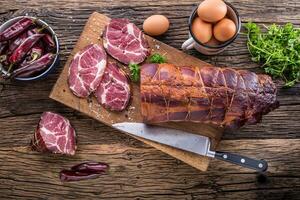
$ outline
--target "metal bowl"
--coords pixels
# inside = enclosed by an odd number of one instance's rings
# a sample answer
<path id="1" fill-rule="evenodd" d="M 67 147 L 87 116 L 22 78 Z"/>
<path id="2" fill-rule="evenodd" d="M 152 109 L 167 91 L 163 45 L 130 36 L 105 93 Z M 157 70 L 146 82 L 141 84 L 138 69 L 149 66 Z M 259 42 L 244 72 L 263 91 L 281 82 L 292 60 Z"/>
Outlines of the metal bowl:
<path id="1" fill-rule="evenodd" d="M 235 24 L 237 29 L 235 34 L 232 38 L 227 41 L 215 46 L 211 46 L 206 44 L 201 43 L 195 36 L 192 31 L 192 24 L 194 19 L 198 16 L 197 11 L 198 6 L 194 8 L 194 9 L 189 19 L 189 29 L 190 35 L 194 40 L 196 42 L 195 49 L 199 51 L 201 53 L 207 55 L 215 55 L 220 53 L 226 49 L 229 45 L 233 43 L 238 36 L 240 32 L 241 28 L 241 20 L 238 12 L 234 7 L 233 5 L 229 3 L 224 1 L 226 3 L 227 7 L 227 12 L 226 17 L 232 20 Z"/>
<path id="2" fill-rule="evenodd" d="M 51 35 L 54 40 L 56 47 L 55 56 L 51 65 L 45 70 L 41 73 L 37 75 L 31 77 L 23 78 L 18 78 L 16 77 L 13 79 L 23 81 L 28 81 L 40 79 L 45 77 L 50 73 L 52 72 L 55 67 L 59 64 L 59 43 L 58 38 L 56 34 L 52 28 L 45 22 L 42 20 L 35 17 L 27 16 L 18 16 L 7 21 L 0 26 L 0 32 L 4 31 L 7 28 L 20 19 L 25 17 L 33 19 L 38 26 L 40 26 L 45 27 L 45 28 Z M 7 71 L 3 70 L 2 69 L 2 73 L 7 73 Z"/>

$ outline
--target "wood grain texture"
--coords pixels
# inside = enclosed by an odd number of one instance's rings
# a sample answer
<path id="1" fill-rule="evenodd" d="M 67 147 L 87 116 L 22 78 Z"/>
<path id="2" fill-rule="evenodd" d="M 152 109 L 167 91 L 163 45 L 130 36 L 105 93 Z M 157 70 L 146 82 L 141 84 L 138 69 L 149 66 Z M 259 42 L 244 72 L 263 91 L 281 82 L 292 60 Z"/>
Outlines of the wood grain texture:
<path id="1" fill-rule="evenodd" d="M 171 1 L 158 0 L 150 1 L 143 0 L 127 1 L 107 1 L 91 0 L 87 1 L 61 0 L 21 0 L 0 0 L 0 24 L 11 17 L 27 14 L 37 16 L 46 21 L 52 26 L 59 36 L 61 47 L 61 64 L 47 79 L 28 83 L 18 82 L 4 82 L 0 80 L 0 160 L 0 199 L 143 199 L 277 199 L 299 199 L 300 165 L 299 157 L 300 117 L 300 84 L 288 90 L 281 88 L 281 82 L 276 80 L 279 90 L 278 98 L 281 104 L 280 108 L 264 116 L 262 123 L 254 126 L 247 126 L 238 131 L 225 133 L 219 149 L 240 153 L 249 156 L 266 158 L 272 166 L 271 171 L 264 176 L 217 161 L 212 161 L 208 172 L 201 172 L 134 139 L 116 131 L 86 116 L 47 98 L 76 42 L 89 15 L 95 11 L 104 13 L 111 17 L 128 17 L 140 27 L 146 16 L 156 13 L 161 13 L 167 15 L 171 22 L 170 31 L 164 36 L 157 38 L 167 44 L 179 49 L 188 34 L 187 19 L 192 9 L 199 1 L 193 0 Z M 18 150 L 28 146 L 34 130 L 42 112 L 48 110 L 61 113 L 68 117 L 77 130 L 80 142 L 79 153 L 86 152 L 88 157 L 69 158 L 43 155 L 37 153 Z M 243 22 L 252 21 L 262 24 L 294 22 L 299 28 L 300 22 L 300 2 L 296 0 L 283 1 L 279 0 L 230 0 L 239 11 Z M 86 159 L 94 159 L 100 161 L 109 161 L 113 167 L 109 175 L 96 180 L 62 184 L 57 180 L 59 171 Z M 241 69 L 245 68 L 255 71 L 261 71 L 256 63 L 251 61 L 245 44 L 247 38 L 243 35 L 239 35 L 238 39 L 228 49 L 218 56 L 204 56 L 192 51 L 188 53 L 217 66 L 229 66 Z M 93 152 L 98 145 L 104 148 L 111 148 L 114 153 L 106 156 Z M 113 150 L 117 148 L 123 150 L 119 145 L 123 147 L 124 152 Z"/>
<path id="2" fill-rule="evenodd" d="M 214 159 L 208 172 L 203 173 L 155 149 L 144 146 L 138 148 L 122 143 L 108 145 L 104 144 L 81 145 L 75 157 L 64 157 L 56 155 L 43 155 L 30 151 L 26 147 L 0 148 L 0 156 L 5 160 L 0 167 L 0 189 L 4 198 L 22 199 L 26 198 L 31 199 L 114 199 L 224 199 L 228 198 L 247 199 L 290 199 L 300 194 L 300 178 L 297 174 L 300 170 L 297 160 L 300 150 L 296 147 L 300 140 L 266 139 L 268 140 L 229 140 L 221 142 L 220 149 L 231 151 L 251 156 L 259 155 L 266 158 L 269 162 L 269 171 L 265 174 L 256 174 L 249 170 L 234 166 Z M 63 168 L 67 168 L 83 160 L 104 160 L 110 164 L 109 174 L 104 175 L 97 179 L 73 183 L 60 183 L 59 178 L 59 171 Z M 38 189 L 40 196 L 35 196 Z M 257 148 L 258 144 L 261 148 Z"/>

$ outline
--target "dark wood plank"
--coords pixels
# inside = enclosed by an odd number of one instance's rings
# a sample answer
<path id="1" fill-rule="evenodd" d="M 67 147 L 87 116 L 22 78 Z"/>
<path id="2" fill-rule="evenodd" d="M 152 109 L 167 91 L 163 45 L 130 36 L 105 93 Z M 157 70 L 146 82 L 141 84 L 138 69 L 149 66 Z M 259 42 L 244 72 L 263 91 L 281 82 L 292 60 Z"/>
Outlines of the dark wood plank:
<path id="1" fill-rule="evenodd" d="M 28 83 L 11 83 L 0 81 L 0 157 L 2 161 L 0 167 L 0 199 L 79 199 L 110 199 L 114 197 L 121 199 L 299 199 L 299 142 L 300 130 L 300 84 L 290 89 L 279 89 L 279 100 L 283 106 L 263 118 L 263 122 L 254 126 L 247 126 L 239 131 L 226 133 L 219 149 L 238 152 L 250 156 L 267 158 L 271 165 L 271 172 L 267 174 L 267 179 L 254 173 L 216 161 L 212 161 L 208 172 L 202 173 L 172 158 L 85 116 L 49 99 L 48 95 L 60 72 L 62 67 L 74 46 L 89 15 L 94 11 L 105 13 L 112 17 L 127 17 L 140 26 L 145 17 L 154 13 L 161 13 L 167 15 L 170 19 L 172 24 L 169 33 L 158 39 L 172 46 L 179 48 L 188 35 L 187 19 L 192 9 L 199 1 L 194 0 L 172 1 L 163 0 L 108 1 L 88 0 L 90 1 L 54 0 L 45 1 L 29 0 L 9 1 L 0 0 L 0 24 L 13 16 L 28 14 L 38 16 L 51 24 L 59 36 L 61 45 L 61 63 L 59 68 L 45 80 Z M 76 157 L 64 158 L 51 155 L 46 156 L 26 150 L 41 113 L 46 110 L 51 110 L 62 113 L 71 120 L 77 130 L 80 143 Z M 253 21 L 263 24 L 292 22 L 300 26 L 300 2 L 296 0 L 285 1 L 279 0 L 266 1 L 248 0 L 230 0 L 240 12 L 243 22 Z M 92 159 L 110 162 L 112 169 L 110 174 L 95 180 L 76 183 L 62 184 L 58 181 L 58 173 L 63 167 L 68 167 L 86 159 Z M 220 66 L 230 66 L 258 71 L 258 65 L 251 61 L 245 45 L 246 39 L 245 35 L 240 35 L 236 42 L 220 55 L 210 57 L 200 55 L 194 51 L 189 51 L 189 53 L 212 64 Z M 101 148 L 111 149 L 111 154 L 101 155 Z"/>
<path id="2" fill-rule="evenodd" d="M 233 151 L 250 156 L 258 156 L 265 157 L 269 162 L 269 172 L 265 174 L 260 174 L 215 160 L 211 162 L 211 166 L 208 172 L 201 172 L 161 152 L 146 146 L 139 147 L 129 146 L 125 143 L 80 145 L 75 157 L 65 157 L 41 154 L 29 151 L 27 147 L 0 148 L 0 157 L 4 159 L 0 167 L 0 189 L 2 198 L 25 199 L 23 198 L 37 199 L 41 198 L 46 199 L 91 199 L 95 198 L 102 199 L 219 199 L 227 198 L 248 199 L 294 199 L 300 194 L 299 159 L 300 150 L 297 146 L 300 140 L 270 139 L 266 140 L 229 140 L 221 142 L 220 149 Z M 60 183 L 59 178 L 59 172 L 62 168 L 66 168 L 84 160 L 94 160 L 105 161 L 110 164 L 110 171 L 108 175 L 104 175 L 98 179 L 73 183 Z"/>
<path id="3" fill-rule="evenodd" d="M 42 1 L 43 6 L 41 6 L 41 1 L 33 0 L 8 1 L 2 0 L 0 2 L 7 6 L 2 7 L 0 11 L 5 12 L 7 7 L 12 11 L 16 11 L 25 7 L 34 9 L 44 7 L 60 10 L 67 8 L 76 10 L 81 12 L 91 9 L 95 11 L 108 12 L 114 16 L 118 15 L 127 16 L 131 16 L 137 13 L 137 11 L 143 12 L 143 15 L 135 15 L 135 19 L 145 18 L 144 16 L 150 15 L 154 12 L 160 12 L 164 14 L 171 15 L 169 14 L 177 15 L 177 18 L 184 18 L 191 13 L 191 6 L 195 6 L 202 1 L 192 0 L 175 1 L 159 0 L 154 0 L 150 1 L 144 0 L 131 0 L 130 2 L 126 0 L 114 1 L 104 1 L 90 0 L 87 2 L 75 2 L 71 0 L 51 1 Z M 247 21 L 251 20 L 259 22 L 268 22 L 273 23 L 274 21 L 279 22 L 290 22 L 299 23 L 299 19 L 300 13 L 298 12 L 299 6 L 299 0 L 293 0 L 286 1 L 278 0 L 266 1 L 246 0 L 227 0 L 237 8 L 241 15 L 243 20 Z M 174 11 L 177 13 L 169 13 Z M 168 7 L 168 9 L 164 8 Z"/>

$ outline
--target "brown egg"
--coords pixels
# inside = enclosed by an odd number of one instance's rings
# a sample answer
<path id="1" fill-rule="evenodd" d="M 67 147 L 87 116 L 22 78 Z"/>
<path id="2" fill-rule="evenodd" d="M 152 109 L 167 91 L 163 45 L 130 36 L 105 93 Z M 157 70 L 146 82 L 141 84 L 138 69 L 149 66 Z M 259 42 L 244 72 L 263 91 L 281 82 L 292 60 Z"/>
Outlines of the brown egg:
<path id="1" fill-rule="evenodd" d="M 205 22 L 198 17 L 196 17 L 193 22 L 192 25 L 192 31 L 194 35 L 201 43 L 205 43 L 209 41 L 211 39 L 212 35 L 212 24 Z"/>
<path id="2" fill-rule="evenodd" d="M 221 0 L 205 0 L 198 6 L 197 13 L 200 18 L 205 21 L 210 22 L 216 22 L 224 18 L 227 12 L 227 5 Z"/>
<path id="3" fill-rule="evenodd" d="M 231 20 L 227 18 L 224 18 L 215 25 L 213 29 L 213 33 L 215 38 L 220 41 L 223 42 L 227 41 L 232 38 L 235 34 L 237 30 L 235 23 Z"/>
<path id="4" fill-rule="evenodd" d="M 221 44 L 221 42 L 217 40 L 213 35 L 210 40 L 206 43 L 205 44 L 209 46 L 215 47 Z"/>
<path id="5" fill-rule="evenodd" d="M 148 34 L 148 35 L 155 36 L 161 35 L 165 33 L 168 30 L 169 26 L 169 22 L 168 18 L 162 15 L 152 15 L 145 20 L 143 24 L 143 28 L 144 32 Z"/>

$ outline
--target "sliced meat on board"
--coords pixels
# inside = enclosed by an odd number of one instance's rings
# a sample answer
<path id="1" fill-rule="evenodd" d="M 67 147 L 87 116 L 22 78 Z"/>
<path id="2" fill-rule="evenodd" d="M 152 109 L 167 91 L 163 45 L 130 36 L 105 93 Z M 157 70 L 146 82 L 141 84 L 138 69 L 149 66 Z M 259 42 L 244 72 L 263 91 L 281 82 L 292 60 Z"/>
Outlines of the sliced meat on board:
<path id="1" fill-rule="evenodd" d="M 125 73 L 115 63 L 108 63 L 107 67 L 106 68 L 101 82 L 95 93 L 98 102 L 106 108 L 113 111 L 120 111 L 124 110 L 127 106 L 129 102 L 131 94 L 130 91 L 130 85 L 127 77 Z"/>
<path id="2" fill-rule="evenodd" d="M 146 122 L 157 123 L 171 121 L 188 121 L 214 124 L 220 126 L 231 128 L 238 128 L 246 124 L 253 124 L 259 122 L 263 115 L 278 107 L 278 102 L 276 99 L 276 87 L 269 76 L 265 75 L 257 75 L 252 72 L 244 70 L 236 70 L 229 68 L 207 67 L 197 68 L 199 67 L 177 67 L 171 64 L 146 64 L 141 67 L 141 114 Z"/>
<path id="3" fill-rule="evenodd" d="M 41 152 L 46 152 L 62 154 L 73 155 L 75 154 L 76 146 L 76 134 L 74 129 L 70 124 L 69 120 L 58 114 L 51 112 L 44 112 L 42 115 L 37 128 L 35 132 L 34 138 L 32 142 L 34 149 Z"/>
<path id="4" fill-rule="evenodd" d="M 144 61 L 150 53 L 149 46 L 147 41 L 143 33 L 137 26 L 132 23 L 130 23 L 128 19 L 112 19 L 106 27 L 103 33 L 103 44 L 108 54 L 109 54 L 116 59 L 122 63 L 128 65 L 129 63 L 133 63 L 138 64 Z"/>
<path id="5" fill-rule="evenodd" d="M 90 95 L 90 93 L 96 90 L 100 82 L 106 66 L 107 62 L 107 55 L 103 47 L 98 44 L 92 44 L 87 46 L 82 50 L 75 55 L 70 65 L 69 70 L 69 75 L 68 80 L 69 86 L 71 90 L 76 96 L 81 97 L 86 97 Z"/>

